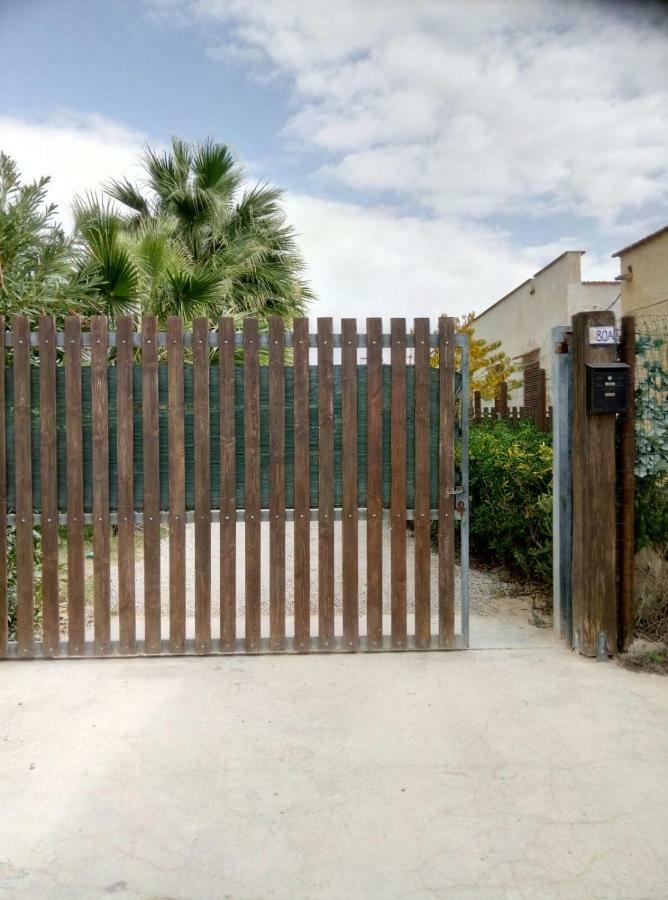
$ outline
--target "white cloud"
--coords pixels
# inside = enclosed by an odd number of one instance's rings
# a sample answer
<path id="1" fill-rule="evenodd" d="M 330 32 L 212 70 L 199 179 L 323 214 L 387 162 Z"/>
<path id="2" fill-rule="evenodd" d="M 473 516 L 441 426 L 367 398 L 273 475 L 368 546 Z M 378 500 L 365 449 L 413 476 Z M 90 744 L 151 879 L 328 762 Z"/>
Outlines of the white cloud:
<path id="1" fill-rule="evenodd" d="M 354 316 L 363 308 L 364 315 L 401 316 L 456 314 L 482 309 L 574 243 L 569 236 L 543 245 L 518 248 L 509 234 L 481 223 L 464 224 L 440 217 L 428 218 L 406 215 L 390 207 L 369 207 L 301 194 L 288 194 L 286 200 L 287 217 L 298 233 L 298 241 L 308 266 L 308 276 L 320 300 L 312 307 L 311 315 Z M 96 189 L 109 178 L 126 174 L 133 179 L 141 175 L 137 163 L 146 137 L 119 123 L 92 114 L 83 116 L 62 115 L 41 123 L 0 116 L 0 148 L 16 157 L 25 180 L 51 173 L 50 199 L 59 204 L 61 218 L 70 225 L 69 205 L 74 194 Z M 585 257 L 586 277 L 610 277 L 616 269 L 606 258 Z"/>
<path id="2" fill-rule="evenodd" d="M 112 177 L 127 175 L 132 178 L 139 174 L 137 161 L 146 140 L 144 135 L 122 124 L 96 114 L 78 115 L 62 113 L 43 122 L 0 116 L 0 149 L 16 159 L 24 182 L 45 175 L 50 175 L 49 200 L 58 205 L 60 217 L 68 228 L 71 224 L 70 205 L 74 194 L 98 190 L 103 182 Z"/>
<path id="3" fill-rule="evenodd" d="M 473 310 L 479 312 L 566 249 L 562 240 L 545 245 L 517 248 L 508 234 L 480 225 L 463 226 L 442 219 L 432 220 L 402 215 L 391 209 L 371 208 L 304 195 L 288 196 L 287 208 L 290 221 L 299 233 L 299 242 L 307 261 L 313 286 L 321 298 L 311 310 L 311 316 L 356 317 L 362 309 L 365 316 L 430 316 L 435 318 L 442 313 L 457 315 Z M 605 266 L 605 260 L 592 260 L 592 269 L 599 278 Z M 615 266 L 607 264 L 607 278 Z"/>
<path id="4" fill-rule="evenodd" d="M 664 210 L 668 204 L 668 171 L 665 166 L 668 135 L 668 32 L 657 8 L 638 4 L 509 0 L 337 0 L 282 0 L 281 4 L 255 0 L 146 0 L 150 9 L 181 13 L 184 20 L 220 24 L 233 39 L 237 57 L 244 49 L 264 54 L 264 64 L 291 78 L 297 110 L 287 124 L 286 134 L 299 146 L 324 152 L 331 157 L 319 174 L 369 195 L 387 191 L 414 202 L 423 210 L 453 219 L 482 219 L 507 213 L 530 216 L 561 213 L 591 216 L 611 230 L 649 203 Z"/>

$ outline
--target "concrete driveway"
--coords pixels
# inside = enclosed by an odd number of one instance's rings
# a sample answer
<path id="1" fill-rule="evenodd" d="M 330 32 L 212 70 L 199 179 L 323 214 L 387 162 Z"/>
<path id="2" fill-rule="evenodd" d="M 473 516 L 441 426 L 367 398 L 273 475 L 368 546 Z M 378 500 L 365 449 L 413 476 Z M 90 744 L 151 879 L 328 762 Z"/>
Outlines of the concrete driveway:
<path id="1" fill-rule="evenodd" d="M 668 891 L 668 681 L 573 657 L 543 632 L 540 645 L 437 654 L 33 662 L 0 665 L 0 897 L 95 898 L 357 898 L 665 898 Z"/>

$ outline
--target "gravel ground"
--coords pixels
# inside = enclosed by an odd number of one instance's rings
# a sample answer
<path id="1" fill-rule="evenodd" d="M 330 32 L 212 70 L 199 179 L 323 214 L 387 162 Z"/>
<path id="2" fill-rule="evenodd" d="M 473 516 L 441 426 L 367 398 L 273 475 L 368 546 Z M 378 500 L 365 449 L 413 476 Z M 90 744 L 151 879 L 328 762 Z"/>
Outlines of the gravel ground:
<path id="1" fill-rule="evenodd" d="M 469 591 L 471 612 L 480 615 L 495 615 L 527 608 L 532 597 L 516 583 L 497 569 L 470 567 Z M 194 616 L 194 566 L 195 532 L 194 524 L 186 527 L 186 592 L 187 616 Z M 214 523 L 211 528 L 212 578 L 212 615 L 218 616 L 220 575 L 218 563 L 220 527 Z M 289 617 L 293 612 L 294 567 L 292 523 L 286 524 L 286 613 Z M 262 613 L 269 614 L 269 524 L 262 522 Z M 244 566 L 243 523 L 237 526 L 237 564 L 236 581 L 238 614 L 242 616 L 244 605 Z M 335 529 L 335 596 L 336 612 L 342 612 L 342 534 L 341 523 L 337 521 Z M 359 531 L 359 607 L 361 616 L 366 612 L 366 533 L 362 522 Z M 385 524 L 383 539 L 383 584 L 384 612 L 390 612 L 390 526 Z M 161 605 L 164 615 L 168 612 L 169 541 L 166 536 L 161 542 Z M 317 614 L 317 522 L 312 522 L 311 530 L 311 614 Z M 414 540 L 411 532 L 406 531 L 407 557 L 408 613 L 414 612 Z M 136 572 L 137 617 L 143 616 L 143 561 L 137 558 Z M 433 612 L 438 586 L 438 555 L 431 551 L 431 589 Z M 112 610 L 116 613 L 118 600 L 117 579 L 117 568 L 112 566 L 111 578 Z M 460 605 L 460 567 L 456 565 L 456 607 Z"/>

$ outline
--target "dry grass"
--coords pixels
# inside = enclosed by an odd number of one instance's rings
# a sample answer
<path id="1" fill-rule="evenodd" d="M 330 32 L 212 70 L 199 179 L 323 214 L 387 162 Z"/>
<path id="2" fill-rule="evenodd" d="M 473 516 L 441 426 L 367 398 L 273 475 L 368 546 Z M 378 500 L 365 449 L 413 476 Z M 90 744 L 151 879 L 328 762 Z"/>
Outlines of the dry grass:
<path id="1" fill-rule="evenodd" d="M 668 675 L 668 649 L 664 648 L 658 648 L 645 651 L 621 655 L 618 659 L 618 663 L 623 667 L 632 671 L 638 671 L 663 675 Z"/>

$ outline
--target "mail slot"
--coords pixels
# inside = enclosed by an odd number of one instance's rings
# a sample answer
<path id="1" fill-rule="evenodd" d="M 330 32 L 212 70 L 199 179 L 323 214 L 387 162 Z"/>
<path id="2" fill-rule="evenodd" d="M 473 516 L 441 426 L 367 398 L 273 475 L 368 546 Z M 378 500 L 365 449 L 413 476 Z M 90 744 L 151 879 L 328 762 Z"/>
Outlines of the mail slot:
<path id="1" fill-rule="evenodd" d="M 590 414 L 613 413 L 620 413 L 625 411 L 628 403 L 629 381 L 629 368 L 626 363 L 616 362 L 614 363 L 588 363 L 586 367 L 587 399 L 587 410 Z"/>

